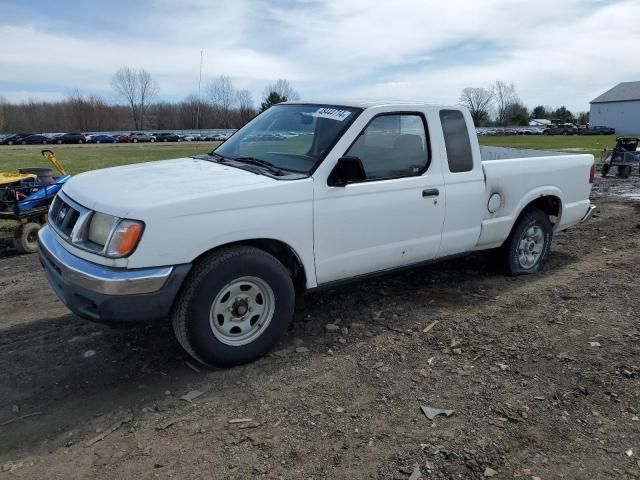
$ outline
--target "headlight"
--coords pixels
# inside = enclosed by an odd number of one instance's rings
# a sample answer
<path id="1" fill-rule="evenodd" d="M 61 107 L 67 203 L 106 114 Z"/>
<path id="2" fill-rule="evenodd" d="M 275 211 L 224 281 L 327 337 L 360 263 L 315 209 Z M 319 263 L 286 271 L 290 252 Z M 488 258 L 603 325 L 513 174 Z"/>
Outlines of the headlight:
<path id="1" fill-rule="evenodd" d="M 96 212 L 92 215 L 87 234 L 87 240 L 104 248 L 102 253 L 108 257 L 115 258 L 123 257 L 128 255 L 134 250 L 138 243 L 142 233 L 144 225 L 141 221 L 122 219 L 106 214 Z"/>
<path id="2" fill-rule="evenodd" d="M 134 250 L 138 243 L 143 230 L 143 223 L 138 221 L 130 220 L 121 220 L 117 225 L 106 249 L 106 253 L 108 257 L 113 257 L 117 258 L 126 256 Z"/>
<path id="3" fill-rule="evenodd" d="M 118 218 L 98 212 L 94 212 L 92 216 L 87 237 L 87 239 L 91 242 L 101 246 L 105 246 L 109 237 L 111 231 Z"/>

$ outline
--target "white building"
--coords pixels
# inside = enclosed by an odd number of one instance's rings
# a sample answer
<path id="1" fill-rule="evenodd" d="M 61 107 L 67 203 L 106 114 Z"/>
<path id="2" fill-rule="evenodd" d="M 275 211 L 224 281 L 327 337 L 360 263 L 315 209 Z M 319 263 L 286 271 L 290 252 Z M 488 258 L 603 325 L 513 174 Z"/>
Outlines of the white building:
<path id="1" fill-rule="evenodd" d="M 621 83 L 591 101 L 591 105 L 589 122 L 591 126 L 604 126 L 614 128 L 618 135 L 640 134 L 640 81 Z"/>

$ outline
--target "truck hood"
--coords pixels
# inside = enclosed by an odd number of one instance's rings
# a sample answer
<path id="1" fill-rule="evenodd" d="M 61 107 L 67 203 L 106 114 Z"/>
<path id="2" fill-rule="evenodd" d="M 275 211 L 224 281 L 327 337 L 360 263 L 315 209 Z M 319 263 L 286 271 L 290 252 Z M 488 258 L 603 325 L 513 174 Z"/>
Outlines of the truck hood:
<path id="1" fill-rule="evenodd" d="M 148 211 L 178 204 L 192 205 L 200 200 L 240 193 L 244 191 L 258 189 L 262 186 L 274 185 L 280 182 L 271 178 L 233 167 L 195 158 L 182 158 L 173 160 L 158 161 L 91 171 L 72 177 L 63 188 L 63 192 L 75 201 L 89 209 L 125 218 L 140 218 Z"/>

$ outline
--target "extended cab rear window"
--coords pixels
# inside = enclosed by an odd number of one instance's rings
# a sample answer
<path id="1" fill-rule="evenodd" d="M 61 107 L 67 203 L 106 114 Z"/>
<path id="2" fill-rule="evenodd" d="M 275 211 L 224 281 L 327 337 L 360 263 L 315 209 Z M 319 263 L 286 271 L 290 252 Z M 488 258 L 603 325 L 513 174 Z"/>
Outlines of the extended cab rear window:
<path id="1" fill-rule="evenodd" d="M 450 172 L 455 173 L 471 171 L 473 168 L 473 158 L 467 125 L 464 116 L 460 110 L 441 110 L 439 114 L 443 131 L 446 149 L 449 168 Z"/>

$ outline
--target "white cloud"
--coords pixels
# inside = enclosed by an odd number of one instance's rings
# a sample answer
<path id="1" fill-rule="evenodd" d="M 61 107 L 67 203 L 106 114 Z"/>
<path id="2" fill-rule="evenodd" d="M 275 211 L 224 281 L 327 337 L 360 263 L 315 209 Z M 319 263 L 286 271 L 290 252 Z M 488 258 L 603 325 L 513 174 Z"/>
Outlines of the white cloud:
<path id="1" fill-rule="evenodd" d="M 456 102 L 461 89 L 467 86 L 485 86 L 498 79 L 514 82 L 522 100 L 532 107 L 537 104 L 566 105 L 573 110 L 587 110 L 589 100 L 620 81 L 640 79 L 640 69 L 634 60 L 640 37 L 637 21 L 640 16 L 640 1 L 552 0 L 521 1 L 509 0 L 450 0 L 446 2 L 421 0 L 350 0 L 270 2 L 257 0 L 209 2 L 205 0 L 163 1 L 145 7 L 145 13 L 120 32 L 100 31 L 80 34 L 69 28 L 61 32 L 33 23 L 0 24 L 0 83 L 10 87 L 0 95 L 16 100 L 46 93 L 63 95 L 76 88 L 110 97 L 110 77 L 122 65 L 146 68 L 159 80 L 162 97 L 179 98 L 196 91 L 200 49 L 205 51 L 205 76 L 230 75 L 238 88 L 248 88 L 259 96 L 264 84 L 275 78 L 289 78 L 305 97 L 420 99 L 445 103 Z"/>

